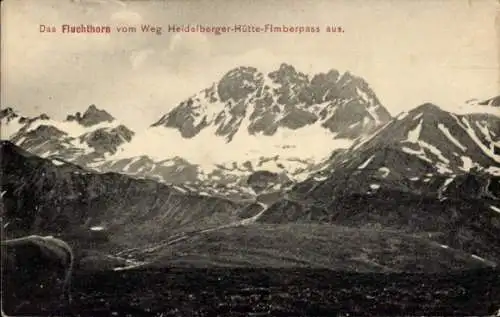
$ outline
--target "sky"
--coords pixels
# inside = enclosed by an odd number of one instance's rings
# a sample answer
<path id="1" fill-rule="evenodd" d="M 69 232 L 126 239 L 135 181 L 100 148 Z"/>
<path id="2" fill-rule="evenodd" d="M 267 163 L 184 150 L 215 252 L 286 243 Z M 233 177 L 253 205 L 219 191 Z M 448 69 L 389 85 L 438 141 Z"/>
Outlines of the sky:
<path id="1" fill-rule="evenodd" d="M 432 102 L 447 110 L 455 111 L 471 98 L 487 98 L 500 94 L 500 51 L 500 3 L 494 0 L 376 0 L 368 1 L 296 0 L 244 0 L 240 1 L 202 0 L 181 1 L 55 0 L 3 0 L 2 4 L 1 53 L 1 107 L 10 106 L 25 115 L 32 116 L 43 112 L 61 120 L 68 114 L 83 111 L 91 104 L 106 110 L 132 128 L 149 126 L 184 99 L 216 82 L 231 69 L 238 66 L 253 66 L 265 71 L 275 69 L 283 62 L 291 64 L 299 71 L 310 74 L 331 70 L 348 71 L 365 79 L 391 114 L 395 115 L 426 102 Z M 264 24 L 320 27 L 320 33 L 228 33 L 217 35 L 206 33 L 174 33 L 167 30 L 170 24 L 217 26 L 241 24 L 258 26 Z M 80 24 L 109 25 L 112 31 L 108 34 L 61 34 L 61 24 Z M 162 27 L 162 33 L 118 33 L 115 27 L 148 24 Z M 344 33 L 326 33 L 326 26 L 343 27 Z M 57 32 L 40 32 L 40 25 L 57 27 Z"/>

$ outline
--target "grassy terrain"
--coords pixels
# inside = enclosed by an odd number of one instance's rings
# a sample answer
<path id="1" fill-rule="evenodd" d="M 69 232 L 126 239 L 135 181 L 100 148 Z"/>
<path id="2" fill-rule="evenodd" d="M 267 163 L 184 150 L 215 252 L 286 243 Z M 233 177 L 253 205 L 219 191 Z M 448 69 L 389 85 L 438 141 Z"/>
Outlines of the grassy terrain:
<path id="1" fill-rule="evenodd" d="M 153 267 L 178 266 L 191 266 L 198 267 L 215 266 L 270 267 L 306 267 L 325 268 L 343 271 L 366 272 L 434 272 L 488 267 L 495 264 L 474 257 L 462 251 L 444 247 L 438 243 L 430 240 L 428 234 L 406 234 L 401 232 L 367 228 L 363 229 L 330 225 L 306 224 L 266 225 L 260 224 L 243 227 L 227 228 L 186 237 L 170 244 L 150 251 L 142 250 L 133 254 L 134 258 L 151 262 Z"/>

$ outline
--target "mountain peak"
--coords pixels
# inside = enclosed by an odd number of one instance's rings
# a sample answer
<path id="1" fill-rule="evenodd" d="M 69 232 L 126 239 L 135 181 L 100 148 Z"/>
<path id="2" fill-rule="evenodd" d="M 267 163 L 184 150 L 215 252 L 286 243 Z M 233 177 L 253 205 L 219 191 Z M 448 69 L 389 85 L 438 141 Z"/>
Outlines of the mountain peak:
<path id="1" fill-rule="evenodd" d="M 258 72 L 256 67 L 241 66 L 233 69 L 224 75 L 217 85 L 217 89 L 220 99 L 220 101 L 225 102 L 231 99 L 237 102 L 246 98 L 250 94 L 254 92 L 262 85 L 263 77 L 262 73 Z"/>
<path id="2" fill-rule="evenodd" d="M 35 121 L 38 120 L 49 120 L 50 118 L 47 114 L 43 113 L 35 117 L 26 117 L 22 115 L 11 107 L 8 107 L 1 110 L 0 111 L 0 120 L 4 120 L 4 119 L 8 122 L 12 120 L 18 120 L 18 123 L 22 124 Z"/>
<path id="3" fill-rule="evenodd" d="M 18 115 L 11 107 L 6 107 L 8 108 L 1 109 L 0 112 L 0 119 L 6 118 L 9 119 L 15 117 L 19 116 Z"/>
<path id="4" fill-rule="evenodd" d="M 2 112 L 6 112 L 10 113 L 15 111 L 13 109 L 12 107 L 9 107 L 5 108 L 1 110 L 0 111 L 0 112 L 4 113 Z"/>
<path id="5" fill-rule="evenodd" d="M 87 109 L 86 113 L 87 112 L 91 112 L 100 110 L 93 104 L 91 104 Z"/>
<path id="6" fill-rule="evenodd" d="M 480 102 L 478 102 L 478 105 L 484 106 L 499 107 L 500 107 L 500 95 Z"/>
<path id="7" fill-rule="evenodd" d="M 95 125 L 104 122 L 111 122 L 116 119 L 104 110 L 99 109 L 92 103 L 87 109 L 82 116 L 80 112 L 78 112 L 74 115 L 68 115 L 66 121 L 75 121 L 82 125 L 87 127 Z"/>
<path id="8" fill-rule="evenodd" d="M 330 69 L 325 75 L 326 78 L 335 78 L 333 79 L 337 80 L 339 76 L 339 71 L 335 69 Z"/>
<path id="9" fill-rule="evenodd" d="M 281 63 L 279 69 L 281 71 L 285 71 L 296 72 L 296 70 L 294 66 L 286 63 Z"/>
<path id="10" fill-rule="evenodd" d="M 437 112 L 441 113 L 442 112 L 447 112 L 443 110 L 438 106 L 432 103 L 427 102 L 427 103 L 422 104 L 410 111 L 413 112 L 423 113 L 432 112 Z"/>
<path id="11" fill-rule="evenodd" d="M 109 113 L 104 110 L 99 109 L 93 104 L 91 104 L 87 109 L 81 118 L 85 120 L 87 117 L 89 121 L 91 118 L 95 119 L 99 118 L 102 121 L 107 121 L 112 122 L 115 118 L 109 114 Z"/>
<path id="12" fill-rule="evenodd" d="M 308 80 L 307 75 L 297 71 L 294 66 L 291 65 L 286 63 L 281 63 L 279 69 L 270 73 L 269 73 L 268 77 L 272 79 L 276 82 L 283 84 L 288 83 L 291 81 L 298 81 L 307 82 L 308 84 Z"/>
<path id="13" fill-rule="evenodd" d="M 229 142 L 239 129 L 244 134 L 255 135 L 261 133 L 267 136 L 273 135 L 281 128 L 295 130 L 316 124 L 320 130 L 324 129 L 336 134 L 340 138 L 355 138 L 362 134 L 368 133 L 380 125 L 390 120 L 391 116 L 382 105 L 373 91 L 363 78 L 347 73 L 341 77 L 338 70 L 333 69 L 314 75 L 310 81 L 307 74 L 300 72 L 292 65 L 282 62 L 278 68 L 266 74 L 254 67 L 246 66 L 236 67 L 227 72 L 218 82 L 188 98 L 172 109 L 153 125 L 153 127 L 161 126 L 178 129 L 184 138 L 192 138 L 209 126 L 215 131 L 215 135 L 224 138 Z"/>

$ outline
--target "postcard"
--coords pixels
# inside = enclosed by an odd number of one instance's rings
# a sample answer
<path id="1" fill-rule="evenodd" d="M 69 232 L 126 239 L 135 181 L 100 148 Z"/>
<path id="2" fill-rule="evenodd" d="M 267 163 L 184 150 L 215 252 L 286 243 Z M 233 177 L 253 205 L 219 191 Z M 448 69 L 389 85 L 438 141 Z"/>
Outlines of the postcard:
<path id="1" fill-rule="evenodd" d="M 491 0 L 269 1 L 188 0 L 5 0 L 1 2 L 1 37 L 0 180 L 2 231 L 2 315 L 9 316 L 500 316 L 500 2 Z"/>

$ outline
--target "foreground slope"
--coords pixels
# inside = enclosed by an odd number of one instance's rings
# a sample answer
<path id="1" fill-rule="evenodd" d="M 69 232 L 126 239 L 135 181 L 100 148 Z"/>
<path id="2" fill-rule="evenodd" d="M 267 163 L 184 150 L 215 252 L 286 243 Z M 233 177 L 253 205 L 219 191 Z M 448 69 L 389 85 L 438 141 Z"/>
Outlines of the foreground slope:
<path id="1" fill-rule="evenodd" d="M 70 236 L 76 232 L 97 228 L 105 229 L 112 244 L 119 248 L 140 242 L 155 241 L 183 230 L 190 230 L 231 223 L 238 219 L 237 213 L 240 207 L 237 203 L 222 199 L 196 195 L 187 195 L 171 187 L 148 180 L 137 180 L 123 175 L 110 173 L 101 174 L 89 172 L 73 164 L 41 158 L 27 152 L 7 141 L 2 141 L 0 145 L 1 155 L 1 187 L 5 192 L 3 199 L 6 220 L 10 222 L 6 233 L 12 237 L 29 234 L 50 234 L 64 236 Z"/>

